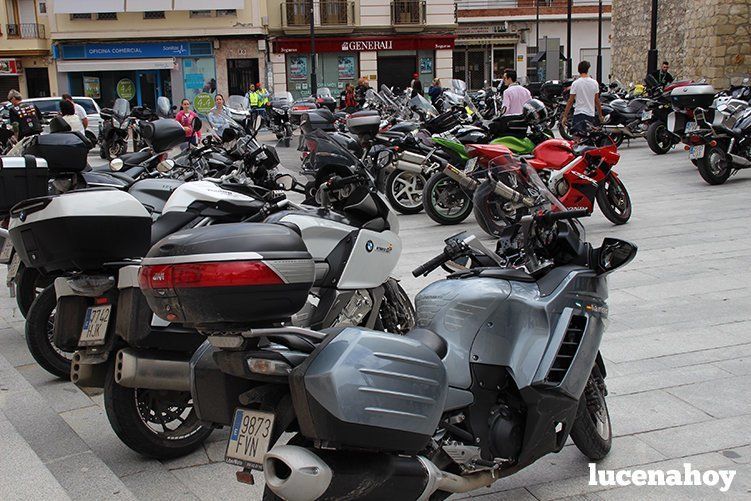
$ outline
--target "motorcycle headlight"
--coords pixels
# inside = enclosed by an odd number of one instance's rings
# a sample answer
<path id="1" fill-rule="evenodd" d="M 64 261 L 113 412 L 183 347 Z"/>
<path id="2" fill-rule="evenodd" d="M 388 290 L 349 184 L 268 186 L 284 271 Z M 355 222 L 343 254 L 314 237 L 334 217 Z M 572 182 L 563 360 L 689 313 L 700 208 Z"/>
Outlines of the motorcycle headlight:
<path id="1" fill-rule="evenodd" d="M 392 161 L 392 156 L 391 151 L 387 150 L 382 150 L 384 151 L 379 152 L 377 159 L 377 166 L 380 170 L 384 168 Z"/>

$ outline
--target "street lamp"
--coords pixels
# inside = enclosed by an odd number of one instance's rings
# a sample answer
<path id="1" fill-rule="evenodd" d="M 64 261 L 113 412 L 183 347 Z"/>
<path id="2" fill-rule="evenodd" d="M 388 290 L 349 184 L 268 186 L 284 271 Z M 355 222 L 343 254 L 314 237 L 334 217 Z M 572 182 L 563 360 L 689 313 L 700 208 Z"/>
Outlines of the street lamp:
<path id="1" fill-rule="evenodd" d="M 597 60 L 596 65 L 597 63 L 596 79 L 598 83 L 602 83 L 602 29 L 603 7 L 602 0 L 598 0 L 598 41 Z"/>
<path id="2" fill-rule="evenodd" d="M 651 17 L 650 46 L 648 54 L 648 63 L 647 73 L 650 74 L 657 70 L 658 53 L 656 45 L 657 45 L 657 32 L 658 10 L 658 0 L 652 0 Z"/>
<path id="3" fill-rule="evenodd" d="M 568 0 L 567 3 L 567 66 L 567 78 L 572 78 L 572 58 L 571 54 L 572 50 L 572 18 L 573 0 Z"/>
<path id="4" fill-rule="evenodd" d="M 310 54 L 311 64 L 311 96 L 317 96 L 317 83 L 315 47 L 315 31 L 314 0 L 309 0 L 310 26 L 311 50 Z"/>

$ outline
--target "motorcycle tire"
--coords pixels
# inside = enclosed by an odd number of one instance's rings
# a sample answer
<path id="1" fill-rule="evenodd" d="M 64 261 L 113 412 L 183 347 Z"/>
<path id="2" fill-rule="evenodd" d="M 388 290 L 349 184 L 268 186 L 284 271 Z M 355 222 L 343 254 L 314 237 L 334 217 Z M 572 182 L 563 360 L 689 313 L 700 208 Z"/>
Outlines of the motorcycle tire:
<path id="1" fill-rule="evenodd" d="M 395 169 L 387 178 L 385 191 L 388 199 L 392 207 L 401 214 L 417 214 L 423 210 L 422 194 L 427 182 L 424 175 Z M 402 194 L 406 195 L 406 201 L 402 196 Z"/>
<path id="2" fill-rule="evenodd" d="M 461 223 L 469 216 L 472 211 L 473 205 L 471 197 L 466 194 L 456 182 L 443 173 L 439 173 L 430 177 L 425 186 L 423 194 L 423 204 L 426 214 L 434 221 L 443 225 L 452 225 Z M 457 204 L 452 204 L 448 208 L 448 213 L 441 212 L 442 208 L 437 198 L 441 194 L 436 192 L 442 189 L 456 190 L 457 193 L 450 194 L 451 199 L 460 198 Z M 450 210 L 455 207 L 459 209 L 452 215 Z"/>
<path id="3" fill-rule="evenodd" d="M 578 405 L 577 414 L 570 435 L 577 448 L 590 460 L 598 461 L 606 457 L 610 451 L 612 444 L 612 427 L 606 400 L 607 391 L 605 387 L 604 379 L 601 374 L 598 366 L 594 366 Z"/>
<path id="4" fill-rule="evenodd" d="M 625 136 L 623 133 L 616 133 L 618 132 L 610 134 L 610 136 L 616 146 L 616 147 L 620 147 L 623 143 Z"/>
<path id="5" fill-rule="evenodd" d="M 27 268 L 21 263 L 15 278 L 16 288 L 16 302 L 20 312 L 25 319 L 31 306 L 31 305 L 40 292 L 50 284 L 50 280 L 33 268 Z"/>
<path id="6" fill-rule="evenodd" d="M 646 135 L 646 139 L 649 147 L 655 154 L 662 155 L 670 151 L 673 145 L 667 136 L 668 133 L 664 122 L 656 121 L 649 125 Z"/>
<path id="7" fill-rule="evenodd" d="M 384 296 L 378 313 L 378 317 L 375 323 L 375 329 L 395 334 L 404 335 L 416 326 L 416 313 L 407 293 L 395 279 L 390 279 L 384 285 Z"/>
<path id="8" fill-rule="evenodd" d="M 728 164 L 727 158 L 723 149 L 718 146 L 708 148 L 703 157 L 697 160 L 697 167 L 702 178 L 710 185 L 720 185 L 726 182 L 731 175 L 732 171 Z"/>
<path id="9" fill-rule="evenodd" d="M 623 183 L 617 178 L 610 176 L 602 182 L 597 192 L 596 197 L 597 202 L 605 217 L 614 224 L 619 225 L 627 223 L 631 216 L 632 208 L 630 197 Z M 619 201 L 613 200 L 618 194 L 623 198 Z M 613 188 L 617 189 L 621 193 L 615 193 Z"/>
<path id="10" fill-rule="evenodd" d="M 61 379 L 70 380 L 72 352 L 67 352 L 57 349 L 53 343 L 53 337 L 54 317 L 57 301 L 54 285 L 49 285 L 38 295 L 31 305 L 27 314 L 25 334 L 27 345 L 32 356 L 41 367 L 51 374 Z"/>
<path id="11" fill-rule="evenodd" d="M 563 123 L 560 119 L 558 125 L 558 130 L 562 138 L 568 140 L 572 140 L 573 136 L 570 131 L 569 125 L 573 120 L 573 113 L 574 112 L 570 111 L 566 124 Z M 561 118 L 562 120 L 562 113 Z"/>
<path id="12" fill-rule="evenodd" d="M 123 443 L 139 454 L 158 459 L 168 459 L 182 457 L 201 447 L 213 430 L 210 426 L 201 425 L 193 407 L 190 392 L 136 389 L 122 386 L 115 381 L 114 363 L 111 363 L 105 379 L 104 394 L 104 404 L 106 413 L 113 430 Z M 173 430 L 167 427 L 176 421 L 180 423 Z M 155 427 L 161 427 L 163 431 L 157 431 Z M 165 423 L 165 417 L 171 420 Z M 182 410 L 178 414 L 175 409 Z M 153 429 L 149 424 L 155 425 Z"/>
<path id="13" fill-rule="evenodd" d="M 127 151 L 127 142 L 121 139 L 118 139 L 114 141 L 107 143 L 105 150 L 106 156 L 108 160 L 112 160 L 126 153 Z"/>

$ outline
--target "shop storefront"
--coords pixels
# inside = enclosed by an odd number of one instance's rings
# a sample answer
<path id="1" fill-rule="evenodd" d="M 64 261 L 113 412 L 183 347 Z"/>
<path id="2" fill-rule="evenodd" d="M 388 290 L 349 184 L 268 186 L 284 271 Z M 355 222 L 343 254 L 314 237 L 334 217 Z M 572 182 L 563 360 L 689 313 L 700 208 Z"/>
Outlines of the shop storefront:
<path id="1" fill-rule="evenodd" d="M 210 104 L 217 90 L 216 69 L 211 41 L 153 41 L 149 42 L 118 42 L 74 44 L 60 44 L 54 48 L 60 84 L 60 92 L 69 92 L 74 95 L 84 95 L 94 98 L 102 106 L 110 106 L 117 97 L 127 99 L 134 105 L 155 106 L 157 97 L 166 96 L 176 103 L 185 97 L 193 101 L 197 109 L 202 110 Z M 65 91 L 63 82 L 68 83 Z"/>
<path id="2" fill-rule="evenodd" d="M 21 67 L 20 60 L 14 59 L 0 59 L 0 101 L 5 101 L 10 90 L 14 89 L 19 90 L 19 77 L 21 73 Z"/>
<path id="3" fill-rule="evenodd" d="M 251 86 L 258 82 L 263 82 L 267 81 L 265 58 L 265 40 L 257 38 L 222 38 L 217 40 L 214 53 L 217 71 L 217 80 L 219 92 L 226 96 L 233 95 L 243 95 L 249 91 Z"/>
<path id="4" fill-rule="evenodd" d="M 335 96 L 349 83 L 355 84 L 360 76 L 366 76 L 372 84 L 385 85 L 401 88 L 408 86 L 413 74 L 417 72 L 426 89 L 436 74 L 436 51 L 450 51 L 454 45 L 454 35 L 420 35 L 416 36 L 359 38 L 355 37 L 328 37 L 316 39 L 317 82 L 319 87 L 329 87 Z M 274 65 L 284 65 L 274 69 L 276 90 L 286 87 L 296 98 L 309 94 L 311 64 L 310 57 L 310 44 L 308 38 L 278 38 L 273 41 Z M 279 82 L 281 76 L 285 82 Z"/>
<path id="5" fill-rule="evenodd" d="M 526 76 L 526 63 L 522 70 L 519 63 L 525 61 L 526 49 L 519 52 L 520 36 L 515 32 L 508 32 L 505 24 L 481 25 L 461 26 L 457 31 L 456 46 L 453 53 L 454 69 L 454 78 L 466 81 L 470 89 L 478 89 L 483 88 L 486 82 L 490 82 L 501 78 L 504 70 L 508 68 L 516 69 L 520 76 Z M 517 54 L 522 58 L 521 62 Z"/>

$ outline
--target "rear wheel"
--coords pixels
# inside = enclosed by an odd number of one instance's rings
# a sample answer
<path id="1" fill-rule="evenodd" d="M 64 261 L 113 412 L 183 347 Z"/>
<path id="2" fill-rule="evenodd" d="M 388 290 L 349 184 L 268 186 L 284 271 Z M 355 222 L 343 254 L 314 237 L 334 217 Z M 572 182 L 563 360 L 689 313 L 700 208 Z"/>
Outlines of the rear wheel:
<path id="1" fill-rule="evenodd" d="M 597 193 L 596 198 L 598 205 L 607 219 L 617 225 L 625 224 L 631 218 L 632 207 L 629 195 L 625 187 L 618 177 L 610 176 L 601 183 Z"/>
<path id="2" fill-rule="evenodd" d="M 21 264 L 15 277 L 16 291 L 16 301 L 20 312 L 25 318 L 34 300 L 41 291 L 50 284 L 50 279 L 39 273 L 36 269 L 28 268 Z"/>
<path id="3" fill-rule="evenodd" d="M 427 181 L 423 195 L 423 203 L 426 213 L 431 219 L 440 224 L 447 225 L 459 224 L 465 220 L 472 211 L 472 201 L 470 196 L 452 179 L 442 172 L 434 175 Z"/>
<path id="4" fill-rule="evenodd" d="M 128 447 L 142 455 L 162 459 L 182 457 L 199 448 L 213 430 L 209 427 L 201 425 L 196 414 L 190 392 L 127 388 L 116 383 L 114 375 L 114 364 L 112 364 L 106 378 L 104 390 L 104 403 L 107 416 L 115 433 Z"/>
<path id="5" fill-rule="evenodd" d="M 26 320 L 26 329 L 25 334 L 27 345 L 32 356 L 41 367 L 55 376 L 66 380 L 70 378 L 72 353 L 58 349 L 53 343 L 54 323 L 57 299 L 54 285 L 49 285 L 38 295 L 29 308 Z"/>
<path id="6" fill-rule="evenodd" d="M 568 140 L 572 140 L 573 136 L 571 133 L 570 127 L 572 123 L 573 119 L 573 110 L 570 110 L 565 125 L 563 122 L 563 117 L 562 115 L 558 125 L 558 130 L 562 138 Z"/>
<path id="7" fill-rule="evenodd" d="M 646 137 L 648 145 L 653 152 L 659 155 L 665 154 L 672 148 L 673 144 L 670 137 L 670 134 L 664 123 L 660 121 L 655 121 L 648 128 Z"/>
<path id="8" fill-rule="evenodd" d="M 607 457 L 612 445 L 612 431 L 610 418 L 606 400 L 607 391 L 603 377 L 600 372 L 599 367 L 595 366 L 590 375 L 583 394 L 580 399 L 576 418 L 570 435 L 574 443 L 581 452 L 591 460 L 597 461 Z"/>
<path id="9" fill-rule="evenodd" d="M 409 172 L 397 169 L 392 172 L 387 179 L 386 184 L 386 194 L 389 201 L 394 209 L 403 214 L 417 214 L 423 210 L 422 196 L 426 184 L 426 180 L 424 174 Z"/>
<path id="10" fill-rule="evenodd" d="M 731 174 L 731 170 L 728 164 L 727 157 L 724 151 L 718 146 L 712 147 L 708 145 L 709 149 L 705 153 L 703 157 L 697 160 L 697 167 L 702 178 L 711 185 L 720 185 L 727 181 Z"/>

